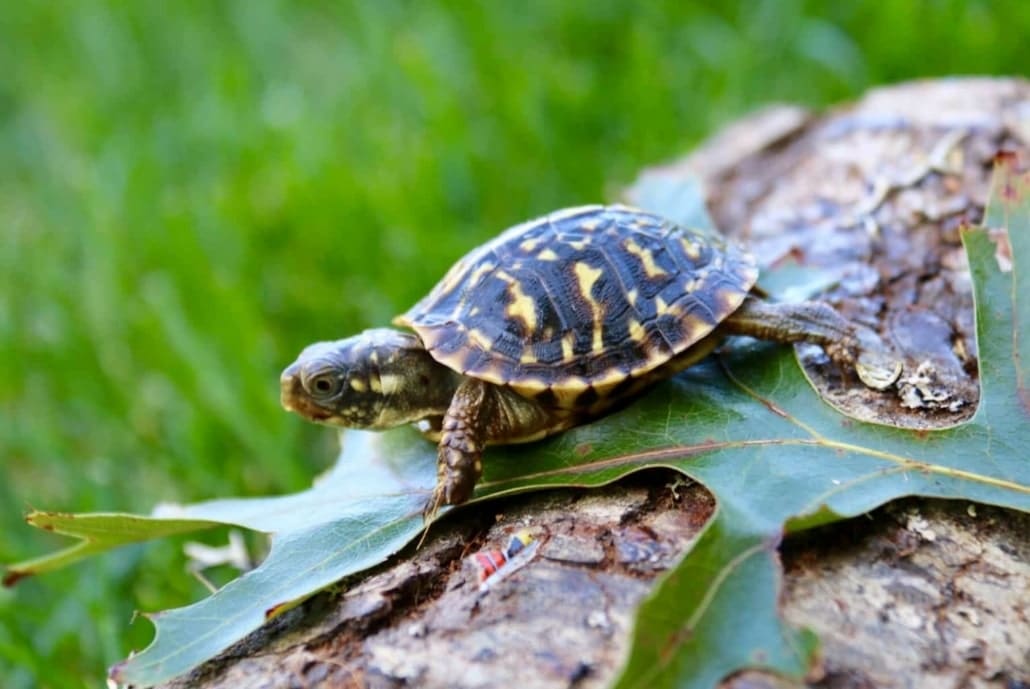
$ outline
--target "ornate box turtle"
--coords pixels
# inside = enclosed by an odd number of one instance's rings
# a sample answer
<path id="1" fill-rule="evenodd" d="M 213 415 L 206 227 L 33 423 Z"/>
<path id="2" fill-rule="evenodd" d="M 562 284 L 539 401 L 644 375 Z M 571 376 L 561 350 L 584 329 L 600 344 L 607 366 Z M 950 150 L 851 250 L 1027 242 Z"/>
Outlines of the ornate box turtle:
<path id="1" fill-rule="evenodd" d="M 656 382 L 672 376 L 707 355 L 729 333 L 784 342 L 808 341 L 821 345 L 834 361 L 856 368 L 867 385 L 884 388 L 896 379 L 901 367 L 870 330 L 851 324 L 824 303 L 770 304 L 753 292 L 758 272 L 754 259 L 736 246 L 680 226 L 655 214 L 628 207 L 595 205 L 562 210 L 512 228 L 460 259 L 424 299 L 394 321 L 415 333 L 375 328 L 346 339 L 310 345 L 280 376 L 283 407 L 314 421 L 348 427 L 382 429 L 418 421 L 425 435 L 438 443 L 438 484 L 428 509 L 467 501 L 482 470 L 482 450 L 487 445 L 532 441 L 599 417 Z"/>

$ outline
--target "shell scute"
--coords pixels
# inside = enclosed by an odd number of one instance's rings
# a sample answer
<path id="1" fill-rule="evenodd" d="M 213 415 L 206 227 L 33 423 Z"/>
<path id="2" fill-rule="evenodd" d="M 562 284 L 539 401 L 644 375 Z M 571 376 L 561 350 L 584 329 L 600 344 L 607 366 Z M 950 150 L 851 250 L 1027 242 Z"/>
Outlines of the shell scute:
<path id="1" fill-rule="evenodd" d="M 758 276 L 754 261 L 749 255 L 719 239 L 680 227 L 657 215 L 622 206 L 591 206 L 567 209 L 515 227 L 460 259 L 430 293 L 395 322 L 415 329 L 434 358 L 459 372 L 540 395 L 545 390 L 560 400 L 574 400 L 611 389 L 662 364 L 705 337 L 722 320 L 739 307 Z"/>

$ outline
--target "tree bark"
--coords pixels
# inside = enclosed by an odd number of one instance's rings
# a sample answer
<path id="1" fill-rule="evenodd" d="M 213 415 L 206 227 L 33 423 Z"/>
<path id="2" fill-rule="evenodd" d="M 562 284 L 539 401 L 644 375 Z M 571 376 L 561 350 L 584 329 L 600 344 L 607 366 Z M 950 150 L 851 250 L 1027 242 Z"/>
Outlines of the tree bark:
<path id="1" fill-rule="evenodd" d="M 894 398 L 846 388 L 826 378 L 815 360 L 805 362 L 827 399 L 854 415 L 923 429 L 951 425 L 970 417 L 978 401 L 976 347 L 969 276 L 957 229 L 982 217 L 994 155 L 1004 149 L 1026 156 L 1030 147 L 1030 82 L 1011 79 L 958 79 L 909 83 L 873 91 L 857 103 L 820 115 L 790 107 L 774 107 L 729 126 L 680 162 L 648 171 L 626 195 L 643 203 L 656 186 L 700 176 L 707 188 L 709 209 L 721 229 L 750 246 L 766 265 L 791 261 L 832 274 L 822 295 L 850 317 L 875 328 L 906 356 L 906 378 Z M 653 470 L 596 491 L 553 490 L 458 511 L 432 532 L 422 549 L 412 549 L 283 615 L 216 659 L 169 687 L 604 687 L 611 681 L 627 651 L 633 612 L 659 574 L 676 562 L 712 513 L 715 499 L 703 488 L 665 470 Z M 804 684 L 819 687 L 1025 687 L 1030 683 L 1030 516 L 966 502 L 910 499 L 889 504 L 867 516 L 789 538 L 781 550 L 785 573 L 783 612 L 788 621 L 814 629 L 823 641 L 821 665 Z M 483 593 L 465 558 L 478 549 L 500 547 L 521 525 L 530 523 L 547 534 L 530 565 Z M 780 678 L 749 672 L 726 680 L 733 688 L 797 686 Z"/>

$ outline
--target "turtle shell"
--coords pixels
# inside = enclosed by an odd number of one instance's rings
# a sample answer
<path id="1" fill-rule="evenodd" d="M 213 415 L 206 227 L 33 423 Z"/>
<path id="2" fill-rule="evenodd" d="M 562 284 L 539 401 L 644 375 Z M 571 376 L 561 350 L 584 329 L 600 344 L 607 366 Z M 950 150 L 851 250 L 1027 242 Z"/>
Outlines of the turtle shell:
<path id="1" fill-rule="evenodd" d="M 461 258 L 427 296 L 394 322 L 414 329 L 434 359 L 461 373 L 532 394 L 549 389 L 560 398 L 571 398 L 590 387 L 601 393 L 628 378 L 640 376 L 664 364 L 708 335 L 716 325 L 739 307 L 756 280 L 758 272 L 753 257 L 711 235 L 683 228 L 660 216 L 625 206 L 586 206 L 559 211 L 512 228 Z"/>

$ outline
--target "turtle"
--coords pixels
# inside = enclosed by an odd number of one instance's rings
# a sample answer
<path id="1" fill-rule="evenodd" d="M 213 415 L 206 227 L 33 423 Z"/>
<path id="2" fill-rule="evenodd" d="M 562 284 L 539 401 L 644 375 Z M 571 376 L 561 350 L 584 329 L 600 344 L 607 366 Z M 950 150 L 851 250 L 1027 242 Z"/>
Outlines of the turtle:
<path id="1" fill-rule="evenodd" d="M 598 418 L 624 405 L 651 385 L 672 376 L 704 358 L 728 335 L 744 335 L 784 343 L 804 341 L 820 344 L 833 361 L 855 368 L 867 385 L 883 390 L 900 375 L 900 362 L 871 329 L 850 322 L 824 302 L 773 303 L 755 286 L 759 271 L 754 256 L 712 232 L 689 229 L 659 215 L 624 205 L 591 205 L 560 210 L 511 228 L 462 257 L 427 295 L 392 323 L 406 329 L 374 328 L 344 339 L 311 344 L 280 375 L 282 406 L 314 422 L 353 428 L 384 429 L 414 422 L 438 446 L 437 485 L 429 503 L 431 509 L 468 500 L 482 471 L 482 452 L 487 445 L 531 442 Z"/>

